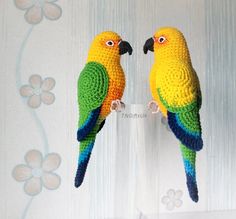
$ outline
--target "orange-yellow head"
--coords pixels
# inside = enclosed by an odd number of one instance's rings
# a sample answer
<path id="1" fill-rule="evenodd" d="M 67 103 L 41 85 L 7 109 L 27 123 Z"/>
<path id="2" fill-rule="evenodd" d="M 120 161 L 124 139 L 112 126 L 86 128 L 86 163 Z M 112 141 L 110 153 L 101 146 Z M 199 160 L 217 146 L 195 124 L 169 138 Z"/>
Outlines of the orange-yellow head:
<path id="1" fill-rule="evenodd" d="M 155 60 L 159 62 L 163 60 L 172 59 L 190 62 L 190 57 L 188 47 L 185 39 L 183 34 L 177 29 L 172 27 L 162 27 L 156 31 L 153 37 L 148 39 L 145 44 L 143 48 L 145 54 L 147 54 L 148 50 L 154 52 L 155 58 Z"/>
<path id="2" fill-rule="evenodd" d="M 128 42 L 122 40 L 120 36 L 116 33 L 111 31 L 106 31 L 97 35 L 94 39 L 90 47 L 90 48 L 87 61 L 90 62 L 92 61 L 101 63 L 102 64 L 106 65 L 106 63 L 115 62 L 119 62 L 120 60 L 120 56 L 128 52 L 130 56 L 132 53 L 132 48 Z"/>

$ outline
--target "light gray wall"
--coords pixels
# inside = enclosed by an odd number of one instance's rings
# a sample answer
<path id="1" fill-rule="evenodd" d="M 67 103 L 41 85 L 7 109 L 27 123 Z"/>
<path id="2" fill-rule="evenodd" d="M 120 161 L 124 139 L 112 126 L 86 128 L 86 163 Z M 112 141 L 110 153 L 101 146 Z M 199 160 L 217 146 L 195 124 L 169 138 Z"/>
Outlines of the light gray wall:
<path id="1" fill-rule="evenodd" d="M 236 17 L 235 13 L 236 7 L 236 2 L 227 0 L 223 2 L 219 0 L 215 1 L 211 0 L 206 2 L 205 10 L 206 14 L 205 24 L 206 23 L 206 47 L 205 51 L 206 57 L 206 72 L 204 80 L 205 84 L 206 112 L 206 132 L 206 140 L 208 155 L 208 165 L 209 169 L 208 173 L 209 183 L 209 208 L 217 209 L 222 207 L 227 209 L 236 208 L 236 191 L 235 187 L 236 179 L 236 163 L 235 159 L 236 155 L 235 139 L 236 141 L 235 130 L 235 124 L 236 118 L 235 113 L 236 107 L 235 103 L 236 79 L 236 45 L 235 41 L 236 33 Z"/>
<path id="2" fill-rule="evenodd" d="M 22 218 L 38 219 L 45 218 L 80 218 L 84 219 L 125 217 L 130 218 L 148 218 L 148 214 L 156 218 L 157 214 L 169 212 L 161 201 L 169 189 L 180 190 L 183 194 L 181 207 L 173 209 L 172 213 L 236 209 L 236 174 L 235 119 L 236 48 L 235 40 L 236 36 L 236 1 L 232 0 L 145 0 L 84 0 L 56 1 L 62 10 L 62 15 L 56 22 L 45 18 L 38 24 L 33 27 L 24 20 L 24 11 L 15 7 L 14 1 L 0 0 L 0 120 L 0 144 L 0 217 L 9 219 Z M 182 30 L 188 42 L 193 64 L 200 78 L 203 96 L 203 103 L 201 114 L 205 149 L 199 153 L 197 162 L 200 199 L 199 204 L 193 204 L 189 199 L 186 191 L 182 163 L 177 142 L 161 123 L 160 115 L 154 116 L 147 112 L 146 106 L 151 97 L 149 89 L 148 77 L 153 59 L 152 55 L 143 55 L 142 48 L 145 40 L 153 35 L 154 31 L 161 26 L 174 26 Z M 122 64 L 126 73 L 127 84 L 123 101 L 128 105 L 126 111 L 117 115 L 113 113 L 107 120 L 106 126 L 98 137 L 96 143 L 83 187 L 77 191 L 73 186 L 75 167 L 77 161 L 78 145 L 76 138 L 77 119 L 76 84 L 79 73 L 85 63 L 89 45 L 94 35 L 105 30 L 117 31 L 123 38 L 131 43 L 134 49 L 133 56 L 122 56 Z M 23 163 L 25 154 L 32 149 L 38 150 L 44 155 L 54 152 L 60 155 L 62 165 L 55 171 L 60 177 L 61 183 L 58 189 L 51 191 L 44 188 L 40 194 L 32 198 L 23 191 L 23 183 L 16 182 L 12 176 L 12 171 L 16 165 Z M 56 98 L 54 103 L 47 106 L 43 104 L 37 109 L 31 109 L 19 94 L 18 88 L 28 83 L 28 78 L 34 74 L 39 74 L 42 78 L 51 77 L 55 79 L 56 85 L 52 91 Z M 125 114 L 129 115 L 144 114 L 146 118 L 124 118 Z"/>

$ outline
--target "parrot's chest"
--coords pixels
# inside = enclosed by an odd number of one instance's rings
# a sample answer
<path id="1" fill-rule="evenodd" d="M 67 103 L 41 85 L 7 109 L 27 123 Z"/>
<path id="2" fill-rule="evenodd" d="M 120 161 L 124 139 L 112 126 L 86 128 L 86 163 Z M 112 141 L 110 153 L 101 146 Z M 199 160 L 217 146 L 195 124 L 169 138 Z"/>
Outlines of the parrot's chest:
<path id="1" fill-rule="evenodd" d="M 118 67 L 110 67 L 112 68 L 108 69 L 109 79 L 108 96 L 109 97 L 115 98 L 120 100 L 123 95 L 124 90 L 125 86 L 125 76 L 123 70 L 121 66 L 116 66 Z"/>
<path id="2" fill-rule="evenodd" d="M 154 65 L 150 73 L 150 79 L 149 77 L 150 84 L 150 88 L 153 99 L 156 101 L 159 108 L 162 113 L 166 118 L 167 116 L 167 110 L 163 104 L 162 103 L 158 94 L 157 89 L 160 86 L 161 76 L 162 73 L 160 68 L 157 67 L 159 66 Z"/>
<path id="3" fill-rule="evenodd" d="M 102 104 L 101 114 L 106 117 L 110 112 L 110 108 L 112 101 L 118 99 L 120 100 L 122 97 L 124 92 L 125 84 L 125 76 L 122 68 L 119 64 L 118 66 L 108 66 L 107 69 L 109 77 L 109 84 L 108 89 L 107 96 L 104 101 L 103 106 Z"/>

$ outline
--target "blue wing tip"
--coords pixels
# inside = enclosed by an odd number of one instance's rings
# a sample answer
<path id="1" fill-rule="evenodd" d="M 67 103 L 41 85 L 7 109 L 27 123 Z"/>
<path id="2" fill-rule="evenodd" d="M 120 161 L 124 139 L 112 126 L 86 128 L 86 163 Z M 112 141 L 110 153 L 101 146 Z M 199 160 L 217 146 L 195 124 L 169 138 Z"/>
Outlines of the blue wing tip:
<path id="1" fill-rule="evenodd" d="M 92 110 L 87 119 L 84 123 L 77 131 L 77 139 L 79 142 L 85 139 L 88 134 L 89 134 L 96 124 L 96 122 L 98 118 L 100 113 L 101 107 L 99 107 L 97 108 L 93 110 Z"/>
<path id="2" fill-rule="evenodd" d="M 87 130 L 86 128 L 85 130 L 83 129 L 84 130 L 78 129 L 77 132 L 77 139 L 79 142 L 83 140 L 86 136 L 88 131 Z"/>
<path id="3" fill-rule="evenodd" d="M 199 151 L 202 149 L 203 145 L 203 141 L 201 137 L 201 135 L 196 137 L 197 136 L 192 135 L 188 133 L 179 126 L 176 120 L 175 114 L 168 111 L 168 122 L 169 126 L 175 135 L 181 142 L 181 143 L 185 145 L 190 149 L 194 150 L 195 151 Z"/>

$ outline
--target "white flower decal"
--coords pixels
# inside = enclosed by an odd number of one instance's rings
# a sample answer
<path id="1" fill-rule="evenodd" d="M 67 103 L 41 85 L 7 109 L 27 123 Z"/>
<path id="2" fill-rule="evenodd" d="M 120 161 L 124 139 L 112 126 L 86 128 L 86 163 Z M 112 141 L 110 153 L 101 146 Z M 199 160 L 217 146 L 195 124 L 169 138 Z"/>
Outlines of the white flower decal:
<path id="1" fill-rule="evenodd" d="M 25 16 L 26 21 L 31 24 L 37 24 L 41 22 L 44 15 L 47 19 L 52 20 L 56 20 L 60 18 L 62 13 L 62 9 L 57 4 L 53 3 L 57 1 L 58 0 L 14 0 L 15 2 L 16 7 L 22 10 L 24 10 L 26 11 Z"/>
<path id="2" fill-rule="evenodd" d="M 61 180 L 59 176 L 55 173 L 52 171 L 54 171 L 60 166 L 61 160 L 60 156 L 58 154 L 54 153 L 47 154 L 43 159 L 42 153 L 36 150 L 32 150 L 25 154 L 25 160 L 26 164 L 20 164 L 16 166 L 13 170 L 12 174 L 15 180 L 19 181 L 20 182 L 25 182 L 24 186 L 24 190 L 28 195 L 33 196 L 38 195 L 41 191 L 43 186 L 49 190 L 53 190 L 57 189 L 60 185 Z"/>
<path id="3" fill-rule="evenodd" d="M 182 198 L 183 192 L 180 190 L 174 191 L 176 190 L 171 189 L 167 191 L 167 195 L 162 197 L 162 199 L 161 200 L 164 205 L 166 205 L 166 209 L 170 211 L 174 209 L 176 207 L 178 208 L 182 206 L 183 203 L 181 199 Z"/>
<path id="4" fill-rule="evenodd" d="M 28 105 L 32 108 L 38 108 L 41 104 L 41 102 L 48 105 L 52 104 L 55 100 L 55 98 L 54 94 L 49 91 L 54 88 L 55 84 L 55 80 L 52 78 L 47 78 L 43 80 L 42 80 L 41 76 L 37 75 L 32 75 L 29 79 L 29 85 L 24 85 L 20 88 L 20 92 L 21 96 L 30 98 L 28 100 Z"/>

